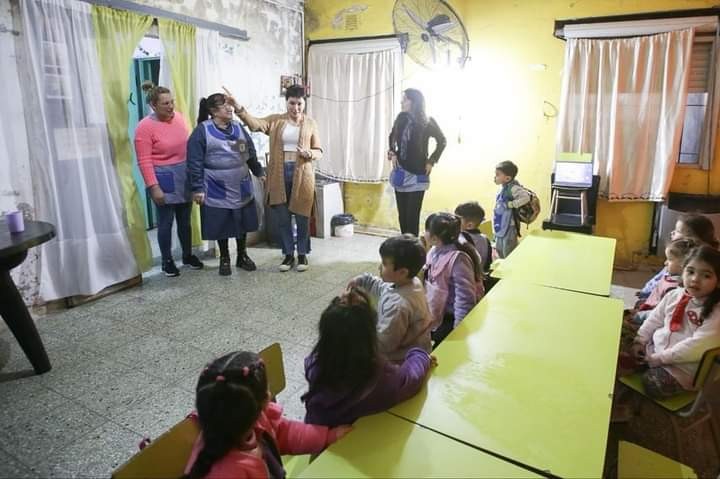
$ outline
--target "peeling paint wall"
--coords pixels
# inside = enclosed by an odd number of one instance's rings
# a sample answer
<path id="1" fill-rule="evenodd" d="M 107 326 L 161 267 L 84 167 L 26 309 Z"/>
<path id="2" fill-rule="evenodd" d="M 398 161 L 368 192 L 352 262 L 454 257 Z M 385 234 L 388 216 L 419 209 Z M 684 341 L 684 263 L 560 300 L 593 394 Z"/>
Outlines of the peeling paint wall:
<path id="1" fill-rule="evenodd" d="M 16 43 L 21 41 L 20 32 L 13 23 L 13 19 L 10 2 L 0 2 L 0 65 L 4 65 L 0 70 L 0 104 L 2 108 L 0 115 L 0 212 L 21 209 L 27 217 L 34 217 L 34 203 L 22 98 L 20 92 L 20 81 L 16 63 Z M 31 250 L 26 261 L 11 273 L 15 282 L 27 304 L 34 304 L 37 299 L 39 284 L 37 273 L 37 248 Z"/>

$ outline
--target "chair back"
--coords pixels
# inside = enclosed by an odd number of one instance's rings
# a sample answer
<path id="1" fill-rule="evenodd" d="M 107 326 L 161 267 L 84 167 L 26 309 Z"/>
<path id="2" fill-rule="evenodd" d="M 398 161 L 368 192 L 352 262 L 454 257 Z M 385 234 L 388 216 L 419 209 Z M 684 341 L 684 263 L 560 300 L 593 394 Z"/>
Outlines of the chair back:
<path id="1" fill-rule="evenodd" d="M 151 443 L 112 473 L 112 479 L 177 479 L 182 476 L 193 446 L 200 431 L 195 419 L 186 418 Z"/>
<path id="2" fill-rule="evenodd" d="M 716 361 L 716 359 L 720 357 L 720 347 L 705 351 L 701 359 L 693 381 L 693 386 L 697 391 L 703 387 L 708 376 Z"/>
<path id="3" fill-rule="evenodd" d="M 274 398 L 276 396 L 285 388 L 286 384 L 283 359 L 282 350 L 279 343 L 274 343 L 259 352 L 259 355 L 265 364 L 268 383 L 268 388 Z"/>

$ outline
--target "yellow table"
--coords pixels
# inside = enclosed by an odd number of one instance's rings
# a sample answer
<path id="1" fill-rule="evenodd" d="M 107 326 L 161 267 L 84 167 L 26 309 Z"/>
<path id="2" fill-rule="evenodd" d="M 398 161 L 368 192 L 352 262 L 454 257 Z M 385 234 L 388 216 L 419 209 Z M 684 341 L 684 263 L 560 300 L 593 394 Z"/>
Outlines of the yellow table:
<path id="1" fill-rule="evenodd" d="M 561 477 L 598 477 L 602 476 L 611 405 L 623 305 L 619 300 L 561 290 L 509 280 L 501 280 L 435 351 L 439 364 L 432 373 L 425 388 L 415 397 L 391 409 L 392 413 L 478 447 Z"/>
<path id="2" fill-rule="evenodd" d="M 513 252 L 499 263 L 492 273 L 493 277 L 504 279 L 514 279 L 541 285 L 594 294 L 608 296 L 610 291 L 616 239 L 557 231 L 532 230 L 528 233 Z"/>
<path id="3" fill-rule="evenodd" d="M 465 478 L 518 478 L 541 477 L 529 471 L 423 428 L 387 413 L 383 413 L 359 419 L 349 434 L 326 450 L 302 472 L 300 477 L 313 478 L 363 478 L 367 477 L 400 478 L 452 477 Z"/>

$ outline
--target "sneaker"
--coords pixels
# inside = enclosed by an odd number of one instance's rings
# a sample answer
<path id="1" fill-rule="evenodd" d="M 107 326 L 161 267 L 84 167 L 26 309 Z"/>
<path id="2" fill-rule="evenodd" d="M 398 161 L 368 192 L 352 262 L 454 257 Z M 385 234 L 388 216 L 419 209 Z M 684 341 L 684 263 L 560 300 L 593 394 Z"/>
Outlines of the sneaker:
<path id="1" fill-rule="evenodd" d="M 306 255 L 298 255 L 298 263 L 296 269 L 298 272 L 302 272 L 306 271 L 309 267 L 308 261 Z"/>
<path id="2" fill-rule="evenodd" d="M 236 267 L 248 271 L 254 271 L 257 269 L 256 265 L 253 261 L 247 254 L 246 252 L 239 252 L 237 258 L 236 263 Z"/>
<path id="3" fill-rule="evenodd" d="M 279 267 L 280 272 L 287 272 L 293 267 L 295 260 L 293 255 L 286 255 L 283 261 Z"/>
<path id="4" fill-rule="evenodd" d="M 200 261 L 198 257 L 194 255 L 190 255 L 186 257 L 183 257 L 183 265 L 189 266 L 190 268 L 195 270 L 202 269 L 205 265 Z"/>
<path id="5" fill-rule="evenodd" d="M 221 257 L 220 260 L 219 271 L 219 275 L 224 276 L 228 276 L 232 274 L 230 258 L 228 257 Z"/>
<path id="6" fill-rule="evenodd" d="M 163 262 L 162 266 L 162 270 L 167 277 L 176 277 L 180 275 L 180 272 L 172 259 Z"/>

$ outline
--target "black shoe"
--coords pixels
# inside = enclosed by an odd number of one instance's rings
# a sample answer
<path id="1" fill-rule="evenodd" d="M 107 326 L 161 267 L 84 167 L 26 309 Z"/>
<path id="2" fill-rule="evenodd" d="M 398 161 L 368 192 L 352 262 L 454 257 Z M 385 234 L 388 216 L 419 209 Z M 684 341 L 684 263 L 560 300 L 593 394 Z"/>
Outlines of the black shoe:
<path id="1" fill-rule="evenodd" d="M 248 271 L 254 271 L 257 269 L 256 265 L 253 261 L 247 254 L 244 250 L 243 252 L 238 252 L 236 263 L 236 267 Z"/>
<path id="2" fill-rule="evenodd" d="M 219 271 L 219 275 L 224 276 L 228 276 L 232 274 L 230 258 L 228 257 L 221 257 L 220 260 Z"/>
<path id="3" fill-rule="evenodd" d="M 280 272 L 286 272 L 290 270 L 293 266 L 295 261 L 294 255 L 286 255 L 283 261 L 279 267 Z"/>
<path id="4" fill-rule="evenodd" d="M 180 272 L 172 259 L 163 262 L 162 266 L 162 270 L 167 277 L 176 277 L 180 275 Z"/>
<path id="5" fill-rule="evenodd" d="M 296 269 L 298 272 L 302 272 L 306 271 L 309 267 L 308 261 L 306 255 L 298 255 L 298 263 Z"/>
<path id="6" fill-rule="evenodd" d="M 191 255 L 184 257 L 183 258 L 183 265 L 189 266 L 190 268 L 195 270 L 204 268 L 204 265 L 199 259 L 197 256 L 191 254 Z"/>

